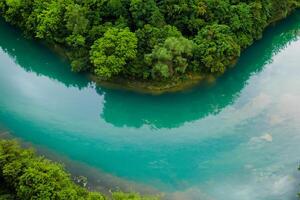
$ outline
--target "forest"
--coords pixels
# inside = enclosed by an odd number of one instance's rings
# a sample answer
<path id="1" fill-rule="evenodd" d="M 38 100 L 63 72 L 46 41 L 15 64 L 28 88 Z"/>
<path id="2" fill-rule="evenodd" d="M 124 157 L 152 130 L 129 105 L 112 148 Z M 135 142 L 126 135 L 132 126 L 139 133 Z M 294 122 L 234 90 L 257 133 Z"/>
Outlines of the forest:
<path id="1" fill-rule="evenodd" d="M 71 63 L 71 67 L 74 72 L 86 72 L 91 73 L 103 80 L 112 80 L 120 77 L 127 80 L 138 80 L 149 82 L 169 81 L 189 77 L 195 74 L 223 74 L 229 66 L 234 65 L 243 50 L 261 37 L 265 28 L 270 24 L 285 17 L 300 5 L 300 0 L 166 0 L 86 0 L 82 1 L 76 0 L 0 0 L 0 15 L 9 23 L 20 28 L 26 37 L 40 40 L 51 46 L 58 46 Z"/>

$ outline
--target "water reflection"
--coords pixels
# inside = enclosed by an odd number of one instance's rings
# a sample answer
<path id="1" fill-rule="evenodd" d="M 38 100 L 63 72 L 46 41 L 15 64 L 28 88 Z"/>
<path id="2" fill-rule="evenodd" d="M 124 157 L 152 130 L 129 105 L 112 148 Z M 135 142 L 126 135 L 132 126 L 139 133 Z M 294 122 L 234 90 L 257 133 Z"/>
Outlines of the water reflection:
<path id="1" fill-rule="evenodd" d="M 23 36 L 20 31 L 14 28 L 7 24 L 0 18 L 0 25 L 1 29 L 6 31 L 0 31 L 0 48 L 4 50 L 17 64 L 29 72 L 33 72 L 40 76 L 45 76 L 58 81 L 62 83 L 68 87 L 72 86 L 76 87 L 80 89 L 88 86 L 89 82 L 85 77 L 79 76 L 73 73 L 70 73 L 69 65 L 64 59 L 60 58 L 42 45 L 36 42 L 32 42 L 31 40 L 25 40 Z"/>

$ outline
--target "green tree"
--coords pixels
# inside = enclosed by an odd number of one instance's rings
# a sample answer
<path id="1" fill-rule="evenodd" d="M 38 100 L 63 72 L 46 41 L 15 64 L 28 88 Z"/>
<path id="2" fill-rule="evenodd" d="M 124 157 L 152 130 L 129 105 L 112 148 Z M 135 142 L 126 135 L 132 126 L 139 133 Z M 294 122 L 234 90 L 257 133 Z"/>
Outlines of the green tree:
<path id="1" fill-rule="evenodd" d="M 230 65 L 236 59 L 237 59 L 240 54 L 240 47 L 237 43 L 235 39 L 228 26 L 224 25 L 213 24 L 205 27 L 199 31 L 198 35 L 194 39 L 196 46 L 194 53 L 195 60 L 199 62 L 199 66 L 204 65 L 209 72 L 218 73 L 223 73 L 226 69 L 226 67 Z"/>
<path id="2" fill-rule="evenodd" d="M 142 28 L 145 24 L 151 24 L 151 25 L 160 27 L 164 25 L 165 24 L 164 19 L 164 17 L 160 12 L 154 0 L 131 0 L 130 9 L 129 9 L 131 13 L 133 20 L 133 25 L 138 28 Z"/>
<path id="3" fill-rule="evenodd" d="M 27 19 L 32 10 L 32 7 L 33 1 L 27 0 L 3 0 L 1 1 L 0 2 L 0 15 L 4 17 L 6 21 L 8 21 L 12 24 L 19 26 L 23 28 L 25 23 L 26 23 L 26 19 Z"/>
<path id="4" fill-rule="evenodd" d="M 131 32 L 128 28 L 124 29 L 110 28 L 105 32 L 104 36 L 96 41 L 93 45 L 90 52 L 91 57 L 91 61 L 95 68 L 95 73 L 102 78 L 109 79 L 123 72 L 125 66 L 128 61 L 135 59 L 137 53 L 136 48 L 137 50 L 137 39 L 135 34 Z"/>
<path id="5" fill-rule="evenodd" d="M 192 56 L 193 46 L 193 42 L 181 36 L 177 38 L 175 37 L 170 37 L 166 39 L 163 45 L 156 45 L 151 54 L 146 55 L 145 59 L 148 65 L 153 66 L 152 71 L 152 75 L 155 79 L 157 77 L 168 78 L 173 76 L 176 74 L 184 74 L 187 68 L 188 64 L 188 59 Z"/>
<path id="6" fill-rule="evenodd" d="M 147 24 L 142 28 L 137 30 L 136 33 L 138 40 L 138 50 L 140 54 L 150 53 L 155 46 L 164 43 L 167 37 L 181 37 L 182 35 L 178 29 L 174 26 L 167 25 L 161 28 L 158 28 L 148 24 Z"/>
<path id="7" fill-rule="evenodd" d="M 84 46 L 85 44 L 85 34 L 87 33 L 89 26 L 89 21 L 86 17 L 87 13 L 87 9 L 77 4 L 70 4 L 66 6 L 66 10 L 64 18 L 66 25 L 67 30 L 71 33 L 70 34 L 66 39 L 67 44 L 73 47 Z"/>

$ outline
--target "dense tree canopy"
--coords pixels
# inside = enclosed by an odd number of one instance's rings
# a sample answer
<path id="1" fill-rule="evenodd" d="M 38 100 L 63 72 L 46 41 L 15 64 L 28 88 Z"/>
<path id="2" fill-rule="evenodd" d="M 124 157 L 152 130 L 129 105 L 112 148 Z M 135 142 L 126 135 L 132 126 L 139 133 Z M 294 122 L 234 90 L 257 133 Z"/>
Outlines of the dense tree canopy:
<path id="1" fill-rule="evenodd" d="M 195 51 L 196 63 L 198 60 L 198 64 L 202 64 L 207 67 L 210 72 L 224 72 L 227 66 L 229 66 L 232 61 L 237 58 L 240 54 L 240 47 L 236 42 L 234 34 L 230 30 L 230 26 L 214 24 L 206 26 L 199 31 L 197 35 L 194 39 L 196 46 Z"/>
<path id="2" fill-rule="evenodd" d="M 101 77 L 107 78 L 111 78 L 113 76 L 117 75 L 122 72 L 125 71 L 124 66 L 126 65 L 127 61 L 132 60 L 136 57 L 137 39 L 134 33 L 130 32 L 128 28 L 124 29 L 110 28 L 104 33 L 104 36 L 99 39 L 95 41 L 91 48 L 91 61 L 95 67 L 95 74 Z"/>
<path id="3" fill-rule="evenodd" d="M 293 10 L 300 6 L 300 0 L 167 0 L 86 0 L 82 1 L 74 0 L 0 0 L 0 14 L 7 21 L 21 28 L 26 35 L 46 41 L 48 44 L 62 47 L 71 62 L 73 71 L 89 71 L 102 78 L 109 79 L 116 77 L 126 77 L 132 79 L 154 80 L 171 79 L 193 73 L 222 73 L 239 58 L 240 52 L 262 36 L 264 28 L 269 24 L 284 17 Z"/>
<path id="4" fill-rule="evenodd" d="M 182 37 L 168 37 L 162 45 L 156 45 L 151 53 L 145 55 L 145 60 L 151 69 L 152 66 L 152 76 L 155 80 L 156 77 L 168 78 L 176 74 L 185 73 L 186 69 L 188 65 L 188 58 L 192 57 L 193 46 L 193 42 L 181 36 Z"/>

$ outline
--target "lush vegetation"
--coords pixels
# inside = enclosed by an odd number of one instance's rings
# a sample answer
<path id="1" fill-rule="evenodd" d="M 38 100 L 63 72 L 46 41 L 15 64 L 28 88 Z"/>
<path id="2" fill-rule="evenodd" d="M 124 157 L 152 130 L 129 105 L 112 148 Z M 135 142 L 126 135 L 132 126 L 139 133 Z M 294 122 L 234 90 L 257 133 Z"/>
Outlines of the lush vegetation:
<path id="1" fill-rule="evenodd" d="M 82 1 L 76 0 L 0 0 L 0 15 L 4 17 L 6 21 L 22 29 L 27 36 L 40 39 L 53 46 L 61 47 L 71 62 L 72 69 L 77 72 L 88 71 L 103 79 L 112 79 L 116 77 L 122 77 L 126 79 L 153 81 L 172 80 L 185 77 L 191 74 L 222 73 L 240 57 L 241 50 L 252 44 L 254 40 L 261 38 L 264 28 L 271 23 L 286 16 L 300 5 L 300 0 L 167 0 L 86 0 Z"/>
<path id="2" fill-rule="evenodd" d="M 157 197 L 143 197 L 138 194 L 118 192 L 114 192 L 111 197 L 108 198 L 101 194 L 96 192 L 89 192 L 88 190 L 73 183 L 69 174 L 65 172 L 62 165 L 50 161 L 42 157 L 40 157 L 34 154 L 33 150 L 29 149 L 22 149 L 16 141 L 6 140 L 0 140 L 0 199 L 20 199 L 24 200 L 35 199 L 48 200 L 52 199 L 61 200 L 104 200 L 108 199 L 119 200 L 157 200 Z"/>

